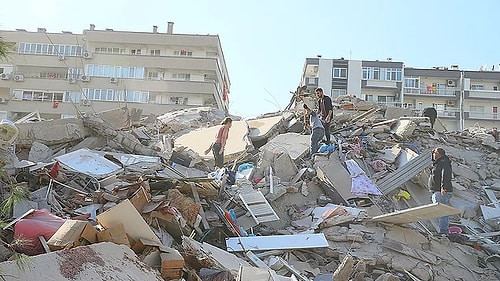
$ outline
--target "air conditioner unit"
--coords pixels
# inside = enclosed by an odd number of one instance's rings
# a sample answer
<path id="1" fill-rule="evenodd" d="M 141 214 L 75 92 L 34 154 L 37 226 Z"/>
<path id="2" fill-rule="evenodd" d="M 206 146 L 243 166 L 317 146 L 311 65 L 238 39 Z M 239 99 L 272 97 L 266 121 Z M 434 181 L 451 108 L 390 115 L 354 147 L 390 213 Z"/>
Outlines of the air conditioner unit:
<path id="1" fill-rule="evenodd" d="M 19 82 L 25 81 L 24 80 L 24 76 L 19 74 L 15 75 L 14 76 L 14 81 Z"/>
<path id="2" fill-rule="evenodd" d="M 84 51 L 82 55 L 84 57 L 82 58 L 88 59 L 92 58 L 92 52 L 88 51 Z"/>
<path id="3" fill-rule="evenodd" d="M 89 82 L 90 80 L 90 76 L 86 75 L 82 75 L 81 78 L 82 81 L 85 82 Z"/>
<path id="4" fill-rule="evenodd" d="M 456 83 L 455 85 L 455 80 L 447 80 L 447 86 L 450 87 L 455 87 Z"/>
<path id="5" fill-rule="evenodd" d="M 68 78 L 68 82 L 71 84 L 72 84 L 76 83 L 76 79 L 72 77 L 70 78 Z"/>
<path id="6" fill-rule="evenodd" d="M 91 101 L 87 99 L 83 99 L 82 101 L 81 99 L 81 104 L 84 106 L 89 106 L 91 105 Z"/>
<path id="7" fill-rule="evenodd" d="M 110 83 L 117 83 L 118 81 L 118 79 L 114 77 L 111 77 L 109 80 Z"/>
<path id="8" fill-rule="evenodd" d="M 63 61 L 66 59 L 65 56 L 60 54 L 59 56 L 58 54 L 58 60 Z"/>
<path id="9" fill-rule="evenodd" d="M 8 80 L 10 79 L 10 75 L 6 73 L 1 73 L 0 75 L 0 79 L 4 80 Z"/>
<path id="10" fill-rule="evenodd" d="M 452 100 L 448 100 L 446 104 L 448 106 L 454 106 L 454 101 Z"/>

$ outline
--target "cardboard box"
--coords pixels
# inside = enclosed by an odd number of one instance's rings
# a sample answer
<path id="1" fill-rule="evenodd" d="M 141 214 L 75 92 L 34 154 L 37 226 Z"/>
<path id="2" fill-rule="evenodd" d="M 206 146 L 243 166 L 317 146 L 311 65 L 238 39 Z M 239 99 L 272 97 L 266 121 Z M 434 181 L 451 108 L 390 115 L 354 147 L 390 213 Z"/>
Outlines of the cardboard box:
<path id="1" fill-rule="evenodd" d="M 117 244 L 127 245 L 129 247 L 131 246 L 126 232 L 125 231 L 124 225 L 120 223 L 113 226 L 102 231 L 97 233 L 97 238 L 99 242 L 113 242 Z"/>
<path id="2" fill-rule="evenodd" d="M 50 249 L 54 250 L 58 250 L 67 247 L 73 247 L 78 246 L 85 242 L 85 240 L 91 243 L 95 243 L 97 231 L 90 222 L 77 220 L 66 220 L 63 224 L 54 234 L 47 242 Z M 85 239 L 82 242 L 81 238 Z"/>

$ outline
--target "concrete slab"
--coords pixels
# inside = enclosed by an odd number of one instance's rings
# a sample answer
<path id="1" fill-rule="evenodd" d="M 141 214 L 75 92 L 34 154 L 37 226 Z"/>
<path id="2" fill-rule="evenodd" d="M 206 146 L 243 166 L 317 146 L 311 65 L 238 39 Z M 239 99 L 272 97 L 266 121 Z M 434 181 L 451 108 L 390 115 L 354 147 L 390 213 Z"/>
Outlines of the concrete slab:
<path id="1" fill-rule="evenodd" d="M 99 113 L 100 117 L 107 122 L 107 123 L 112 125 L 118 129 L 122 129 L 129 128 L 132 124 L 130 115 L 129 111 L 127 107 L 122 107 L 124 108 L 117 108 L 100 112 Z"/>
<path id="2" fill-rule="evenodd" d="M 48 121 L 42 121 L 34 123 L 21 123 L 16 125 L 19 130 L 19 134 L 16 143 L 22 145 L 31 145 L 35 140 L 46 145 L 52 145 L 81 140 L 90 135 L 91 131 L 85 127 L 82 119 L 55 119 Z"/>
<path id="3" fill-rule="evenodd" d="M 261 147 L 260 150 L 282 151 L 287 153 L 294 162 L 299 158 L 302 157 L 308 153 L 310 149 L 310 135 L 303 135 L 296 133 L 284 133 L 286 134 L 281 134 L 268 141 L 268 143 Z"/>
<path id="4" fill-rule="evenodd" d="M 345 201 L 358 196 L 351 194 L 352 180 L 348 171 L 342 164 L 339 158 L 335 155 L 331 155 L 330 157 L 322 156 L 316 156 L 314 166 L 317 172 L 318 178 L 325 182 L 326 182 L 333 186 L 335 189 Z"/>
<path id="5" fill-rule="evenodd" d="M 195 130 L 176 138 L 174 142 L 176 147 L 187 147 L 195 152 L 205 159 L 213 159 L 212 152 L 204 156 L 204 151 L 208 148 L 213 141 L 221 125 Z M 234 157 L 238 157 L 242 155 L 246 155 L 247 148 L 252 145 L 248 137 L 249 131 L 248 124 L 244 121 L 233 121 L 229 133 L 229 135 L 224 153 L 225 157 L 225 162 L 231 161 Z"/>
<path id="6" fill-rule="evenodd" d="M 277 129 L 285 119 L 281 116 L 273 116 L 275 117 L 260 118 L 262 119 L 246 120 L 250 130 L 249 136 L 252 141 L 257 141 L 265 139 L 271 136 L 276 133 L 279 133 Z"/>
<path id="7" fill-rule="evenodd" d="M 125 246 L 107 242 L 78 247 L 71 249 L 58 251 L 31 257 L 28 262 L 29 266 L 26 268 L 19 267 L 18 261 L 9 261 L 0 263 L 0 268 L 3 280 L 42 280 L 65 281 L 104 280 L 163 280 L 159 272 L 153 269 L 138 259 L 135 253 L 129 248 Z"/>

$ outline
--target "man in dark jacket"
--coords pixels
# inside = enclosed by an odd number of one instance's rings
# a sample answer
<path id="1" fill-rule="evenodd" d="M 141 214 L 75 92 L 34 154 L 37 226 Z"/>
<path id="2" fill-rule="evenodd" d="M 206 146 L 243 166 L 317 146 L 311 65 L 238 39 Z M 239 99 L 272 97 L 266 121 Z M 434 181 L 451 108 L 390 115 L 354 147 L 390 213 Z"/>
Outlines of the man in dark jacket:
<path id="1" fill-rule="evenodd" d="M 330 97 L 324 95 L 323 89 L 318 87 L 315 91 L 316 95 L 318 99 L 318 106 L 319 112 L 323 126 L 325 131 L 325 135 L 327 144 L 330 144 L 330 123 L 332 119 L 333 115 L 333 107 L 332 102 Z"/>
<path id="2" fill-rule="evenodd" d="M 452 170 L 451 161 L 445 152 L 444 148 L 437 148 L 433 150 L 433 166 L 429 180 L 429 186 L 432 192 L 432 202 L 435 203 L 439 202 L 444 204 L 449 205 L 450 200 L 453 195 L 452 182 L 451 184 L 452 174 Z M 438 234 L 444 234 L 448 235 L 449 221 L 448 216 L 445 216 L 438 219 L 440 232 Z"/>
<path id="3" fill-rule="evenodd" d="M 432 129 L 434 125 L 437 117 L 437 112 L 435 108 L 433 107 L 428 107 L 424 109 L 422 115 L 423 117 L 427 117 L 430 119 L 431 127 Z"/>

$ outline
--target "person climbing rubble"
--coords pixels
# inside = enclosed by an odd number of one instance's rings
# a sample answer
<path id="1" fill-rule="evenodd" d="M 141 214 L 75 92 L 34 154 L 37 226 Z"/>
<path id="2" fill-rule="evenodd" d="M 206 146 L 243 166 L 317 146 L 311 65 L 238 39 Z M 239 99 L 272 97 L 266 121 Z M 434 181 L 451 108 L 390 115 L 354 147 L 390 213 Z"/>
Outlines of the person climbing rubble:
<path id="1" fill-rule="evenodd" d="M 440 203 L 448 205 L 453 195 L 453 190 L 451 182 L 452 176 L 452 171 L 451 160 L 446 154 L 444 148 L 435 148 L 432 152 L 433 165 L 429 179 L 429 187 L 433 194 L 431 198 L 433 203 Z M 444 216 L 438 219 L 439 227 L 439 234 L 449 235 L 449 220 L 448 216 Z"/>

